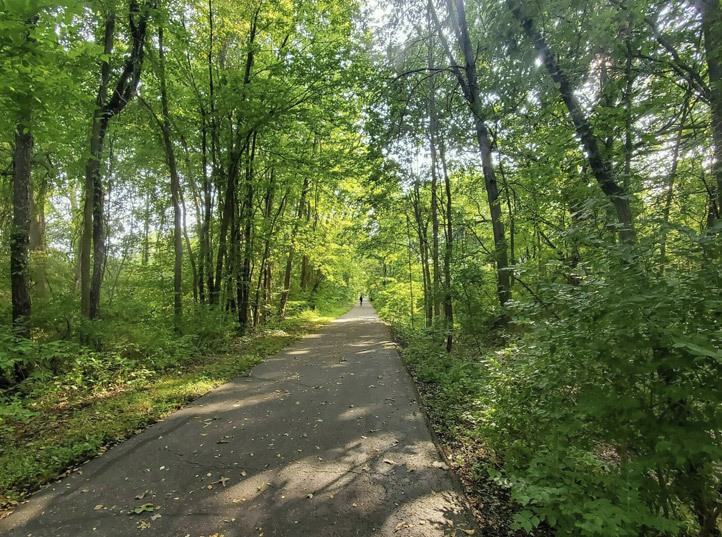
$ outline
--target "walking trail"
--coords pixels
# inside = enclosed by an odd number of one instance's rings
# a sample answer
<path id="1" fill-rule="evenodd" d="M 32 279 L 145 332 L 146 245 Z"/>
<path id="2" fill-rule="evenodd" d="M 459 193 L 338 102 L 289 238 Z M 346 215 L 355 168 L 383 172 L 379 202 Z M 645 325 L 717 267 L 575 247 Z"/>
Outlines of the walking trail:
<path id="1" fill-rule="evenodd" d="M 85 465 L 32 498 L 0 523 L 0 535 L 11 537 L 156 536 L 203 537 L 305 536 L 459 536 L 475 534 L 457 483 L 448 472 L 431 437 L 410 380 L 384 326 L 370 305 L 364 304 L 257 366 L 251 373 L 226 384 Z"/>

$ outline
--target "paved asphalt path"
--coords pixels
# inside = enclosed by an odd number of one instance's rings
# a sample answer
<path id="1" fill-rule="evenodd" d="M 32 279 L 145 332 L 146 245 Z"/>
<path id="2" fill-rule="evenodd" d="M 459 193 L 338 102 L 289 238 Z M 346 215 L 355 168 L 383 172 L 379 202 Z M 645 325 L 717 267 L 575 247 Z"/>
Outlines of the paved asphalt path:
<path id="1" fill-rule="evenodd" d="M 433 443 L 410 380 L 384 326 L 370 305 L 364 304 L 257 366 L 251 373 L 226 384 L 85 465 L 66 478 L 40 492 L 0 523 L 0 535 L 9 537 L 160 536 L 198 537 L 325 536 L 461 536 L 475 534 L 464 501 Z"/>

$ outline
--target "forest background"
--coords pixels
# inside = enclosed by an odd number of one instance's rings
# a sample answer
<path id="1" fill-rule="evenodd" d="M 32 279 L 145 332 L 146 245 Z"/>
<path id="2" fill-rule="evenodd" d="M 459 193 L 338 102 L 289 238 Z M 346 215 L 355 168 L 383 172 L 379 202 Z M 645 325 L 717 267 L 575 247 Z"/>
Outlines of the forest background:
<path id="1" fill-rule="evenodd" d="M 404 346 L 405 360 L 421 385 L 435 425 L 451 447 L 452 459 L 477 493 L 491 484 L 516 506 L 507 520 L 492 519 L 498 531 L 589 535 L 720 535 L 722 452 L 720 207 L 722 200 L 722 11 L 719 1 L 544 0 L 538 1 L 397 0 L 372 7 L 353 0 L 126 0 L 0 0 L 0 265 L 5 266 L 0 282 L 0 492 L 7 507 L 68 468 L 249 366 L 367 292 Z"/>

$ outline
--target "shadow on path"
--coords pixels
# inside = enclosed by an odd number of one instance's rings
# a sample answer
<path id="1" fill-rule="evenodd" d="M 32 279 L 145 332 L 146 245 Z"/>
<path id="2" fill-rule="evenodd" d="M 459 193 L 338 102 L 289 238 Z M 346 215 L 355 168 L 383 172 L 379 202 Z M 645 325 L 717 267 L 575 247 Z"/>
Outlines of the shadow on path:
<path id="1" fill-rule="evenodd" d="M 62 537 L 151 535 L 189 537 L 212 536 L 423 536 L 462 535 L 471 527 L 456 485 L 441 462 L 422 415 L 412 387 L 387 330 L 370 305 L 355 308 L 315 334 L 311 334 L 257 366 L 249 376 L 233 380 L 82 467 L 67 478 L 42 491 L 0 523 L 0 534 L 9 536 Z M 135 508 L 146 505 L 142 515 L 131 514 Z"/>

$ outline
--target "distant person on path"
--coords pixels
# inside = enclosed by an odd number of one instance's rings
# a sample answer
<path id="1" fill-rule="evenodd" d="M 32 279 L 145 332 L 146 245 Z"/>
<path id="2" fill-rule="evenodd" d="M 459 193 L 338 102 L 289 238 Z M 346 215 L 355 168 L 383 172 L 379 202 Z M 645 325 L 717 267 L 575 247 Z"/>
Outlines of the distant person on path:
<path id="1" fill-rule="evenodd" d="M 363 297 L 364 299 L 363 295 L 360 295 L 360 299 L 359 300 L 360 306 L 363 306 Z"/>

